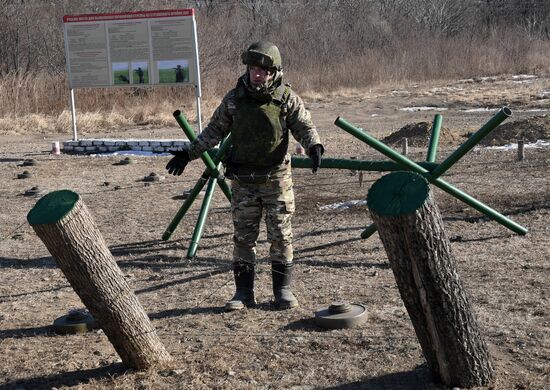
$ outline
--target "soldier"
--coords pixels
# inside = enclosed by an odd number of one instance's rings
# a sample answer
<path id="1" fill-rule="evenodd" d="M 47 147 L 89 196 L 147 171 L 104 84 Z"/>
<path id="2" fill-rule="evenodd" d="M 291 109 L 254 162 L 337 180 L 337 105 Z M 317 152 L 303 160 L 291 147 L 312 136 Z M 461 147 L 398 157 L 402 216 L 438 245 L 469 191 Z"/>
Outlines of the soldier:
<path id="1" fill-rule="evenodd" d="M 236 87 L 228 92 L 214 113 L 209 124 L 189 147 L 181 151 L 173 152 L 174 156 L 166 166 L 170 174 L 180 175 L 190 160 L 196 159 L 205 151 L 214 147 L 228 134 L 232 134 L 232 147 L 225 162 L 226 168 L 225 176 L 231 180 L 232 196 L 231 206 L 234 229 L 233 271 L 236 288 L 235 296 L 224 306 L 228 311 L 241 309 L 255 304 L 254 287 L 256 252 L 256 246 L 263 209 L 266 213 L 267 238 L 270 243 L 270 255 L 275 306 L 283 310 L 298 306 L 298 302 L 290 288 L 292 278 L 293 258 L 291 219 L 295 209 L 290 159 L 288 152 L 289 132 L 306 150 L 313 163 L 313 174 L 318 170 L 324 149 L 311 118 L 300 97 L 292 91 L 291 86 L 282 82 L 283 73 L 280 52 L 273 43 L 261 41 L 252 44 L 241 56 L 242 61 L 247 67 L 246 73 L 238 79 Z"/>
<path id="2" fill-rule="evenodd" d="M 139 80 L 139 84 L 144 83 L 144 72 L 141 67 L 138 67 L 136 73 L 137 71 L 137 73 Z"/>
<path id="3" fill-rule="evenodd" d="M 175 70 L 176 82 L 176 83 L 180 82 L 184 82 L 184 77 L 185 77 L 183 68 L 179 64 L 175 67 L 177 68 L 172 68 Z"/>

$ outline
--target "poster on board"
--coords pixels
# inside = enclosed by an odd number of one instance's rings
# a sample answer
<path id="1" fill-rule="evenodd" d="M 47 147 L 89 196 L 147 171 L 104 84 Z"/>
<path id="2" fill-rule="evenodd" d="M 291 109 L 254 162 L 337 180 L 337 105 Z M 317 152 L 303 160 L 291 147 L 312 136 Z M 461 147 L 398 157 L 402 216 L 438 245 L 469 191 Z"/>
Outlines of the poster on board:
<path id="1" fill-rule="evenodd" d="M 196 26 L 193 9 L 181 9 L 119 13 L 74 15 L 64 15 L 63 20 L 67 69 L 70 88 L 89 87 L 110 87 L 193 84 L 200 89 L 200 83 Z"/>

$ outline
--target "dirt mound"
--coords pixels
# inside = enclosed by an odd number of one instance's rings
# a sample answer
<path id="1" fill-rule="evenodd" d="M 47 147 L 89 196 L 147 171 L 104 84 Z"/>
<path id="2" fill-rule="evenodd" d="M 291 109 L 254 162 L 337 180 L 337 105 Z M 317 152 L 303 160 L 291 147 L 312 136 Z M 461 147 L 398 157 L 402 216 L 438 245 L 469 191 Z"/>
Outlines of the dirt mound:
<path id="1" fill-rule="evenodd" d="M 480 142 L 481 145 L 492 146 L 503 145 L 517 142 L 517 140 L 523 140 L 526 142 L 535 142 L 538 140 L 546 140 L 550 139 L 550 116 L 546 115 L 542 115 L 503 124 L 493 131 Z"/>
<path id="2" fill-rule="evenodd" d="M 414 147 L 419 147 L 428 146 L 431 135 L 432 122 L 420 122 L 418 123 L 412 123 L 406 125 L 397 131 L 386 137 L 381 141 L 389 145 L 394 145 L 400 143 L 403 138 L 408 138 L 408 145 Z M 452 144 L 460 141 L 460 137 L 452 133 L 449 129 L 442 127 L 440 131 L 439 144 Z"/>

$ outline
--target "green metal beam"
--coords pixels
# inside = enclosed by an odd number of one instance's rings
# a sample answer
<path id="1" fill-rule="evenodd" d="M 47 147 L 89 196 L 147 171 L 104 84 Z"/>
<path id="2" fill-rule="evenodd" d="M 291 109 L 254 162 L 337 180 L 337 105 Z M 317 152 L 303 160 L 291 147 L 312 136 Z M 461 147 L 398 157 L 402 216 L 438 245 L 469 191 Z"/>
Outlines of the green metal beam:
<path id="1" fill-rule="evenodd" d="M 180 110 L 176 110 L 173 114 L 177 122 L 183 130 L 186 135 L 191 142 L 195 141 L 197 137 L 194 131 Z M 203 152 L 200 157 L 203 161 L 209 170 L 213 174 L 218 173 L 216 166 L 208 152 Z"/>
<path id="2" fill-rule="evenodd" d="M 467 141 L 463 143 L 460 147 L 442 162 L 439 165 L 432 173 L 433 177 L 439 177 L 444 173 L 463 156 L 475 146 L 488 134 L 493 130 L 507 118 L 512 115 L 511 109 L 504 107 L 475 133 L 470 136 Z"/>
<path id="3" fill-rule="evenodd" d="M 230 147 L 231 141 L 230 134 L 222 144 L 216 154 L 216 151 L 206 151 L 201 154 L 201 158 L 205 164 L 211 176 L 218 178 L 220 174 L 218 164 L 223 158 L 226 150 Z M 194 131 L 180 110 L 175 110 L 173 115 L 180 126 L 190 141 L 193 142 L 197 137 Z M 231 200 L 231 191 L 226 181 L 224 180 L 218 180 L 218 184 L 229 201 Z"/>
<path id="4" fill-rule="evenodd" d="M 348 122 L 338 116 L 335 122 L 336 125 L 367 144 L 386 156 L 395 161 L 405 169 L 421 174 L 431 183 L 479 211 L 492 218 L 504 226 L 517 233 L 523 235 L 527 234 L 527 229 L 511 220 L 467 194 L 457 189 L 448 183 L 441 179 L 418 164 L 410 160 L 360 129 L 356 128 Z"/>
<path id="5" fill-rule="evenodd" d="M 216 179 L 211 177 L 209 180 L 208 184 L 203 201 L 195 227 L 190 245 L 188 249 L 187 256 L 188 259 L 191 259 L 195 257 L 198 247 L 199 242 L 201 238 L 208 213 L 216 186 Z"/>
<path id="6" fill-rule="evenodd" d="M 176 214 L 173 218 L 169 225 L 166 229 L 162 237 L 164 241 L 168 240 L 171 236 L 194 201 L 202 189 L 208 181 L 209 177 L 207 172 L 201 176 Z"/>
<path id="7" fill-rule="evenodd" d="M 395 171 L 402 170 L 401 166 L 393 161 L 379 161 L 359 160 L 331 158 L 323 158 L 321 161 L 320 168 L 346 169 L 364 171 Z M 292 156 L 291 163 L 292 167 L 297 168 L 312 168 L 312 162 L 309 157 L 302 157 Z M 425 162 L 420 162 L 419 165 L 429 171 L 433 170 L 437 167 L 437 163 Z"/>
<path id="8" fill-rule="evenodd" d="M 230 202 L 232 196 L 231 191 L 226 181 L 219 177 L 219 170 L 217 166 L 214 175 L 211 170 L 207 168 L 203 173 L 178 211 L 165 231 L 161 239 L 167 241 L 171 236 L 202 189 L 206 184 L 210 176 L 218 181 L 217 182 L 227 198 Z M 231 134 L 222 141 L 222 142 L 213 161 L 214 163 L 215 160 L 219 167 L 219 162 L 224 156 L 226 151 L 231 143 Z"/>
<path id="9" fill-rule="evenodd" d="M 435 165 L 431 169 L 427 168 L 431 171 L 438 165 L 435 162 L 437 158 L 437 150 L 439 141 L 442 118 L 441 114 L 436 114 L 434 118 L 428 150 L 427 157 L 426 161 Z M 373 235 L 377 230 L 375 224 L 370 224 L 361 234 L 361 238 L 366 239 Z M 421 162 L 418 164 L 422 166 Z"/>
<path id="10" fill-rule="evenodd" d="M 427 157 L 426 161 L 431 162 L 435 162 L 437 158 L 437 151 L 440 134 L 440 132 L 442 121 L 442 117 L 440 114 L 436 114 L 432 126 L 432 130 L 428 150 Z"/>

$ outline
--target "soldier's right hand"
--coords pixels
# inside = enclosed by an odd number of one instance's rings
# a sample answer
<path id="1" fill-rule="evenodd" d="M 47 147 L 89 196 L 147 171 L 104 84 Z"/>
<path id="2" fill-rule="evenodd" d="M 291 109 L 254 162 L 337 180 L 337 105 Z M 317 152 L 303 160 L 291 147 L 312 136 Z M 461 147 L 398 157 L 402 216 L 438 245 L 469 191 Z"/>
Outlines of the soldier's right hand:
<path id="1" fill-rule="evenodd" d="M 190 160 L 188 152 L 185 150 L 180 151 L 171 151 L 170 153 L 175 156 L 170 160 L 166 166 L 169 174 L 177 175 L 178 176 L 182 174 Z"/>

